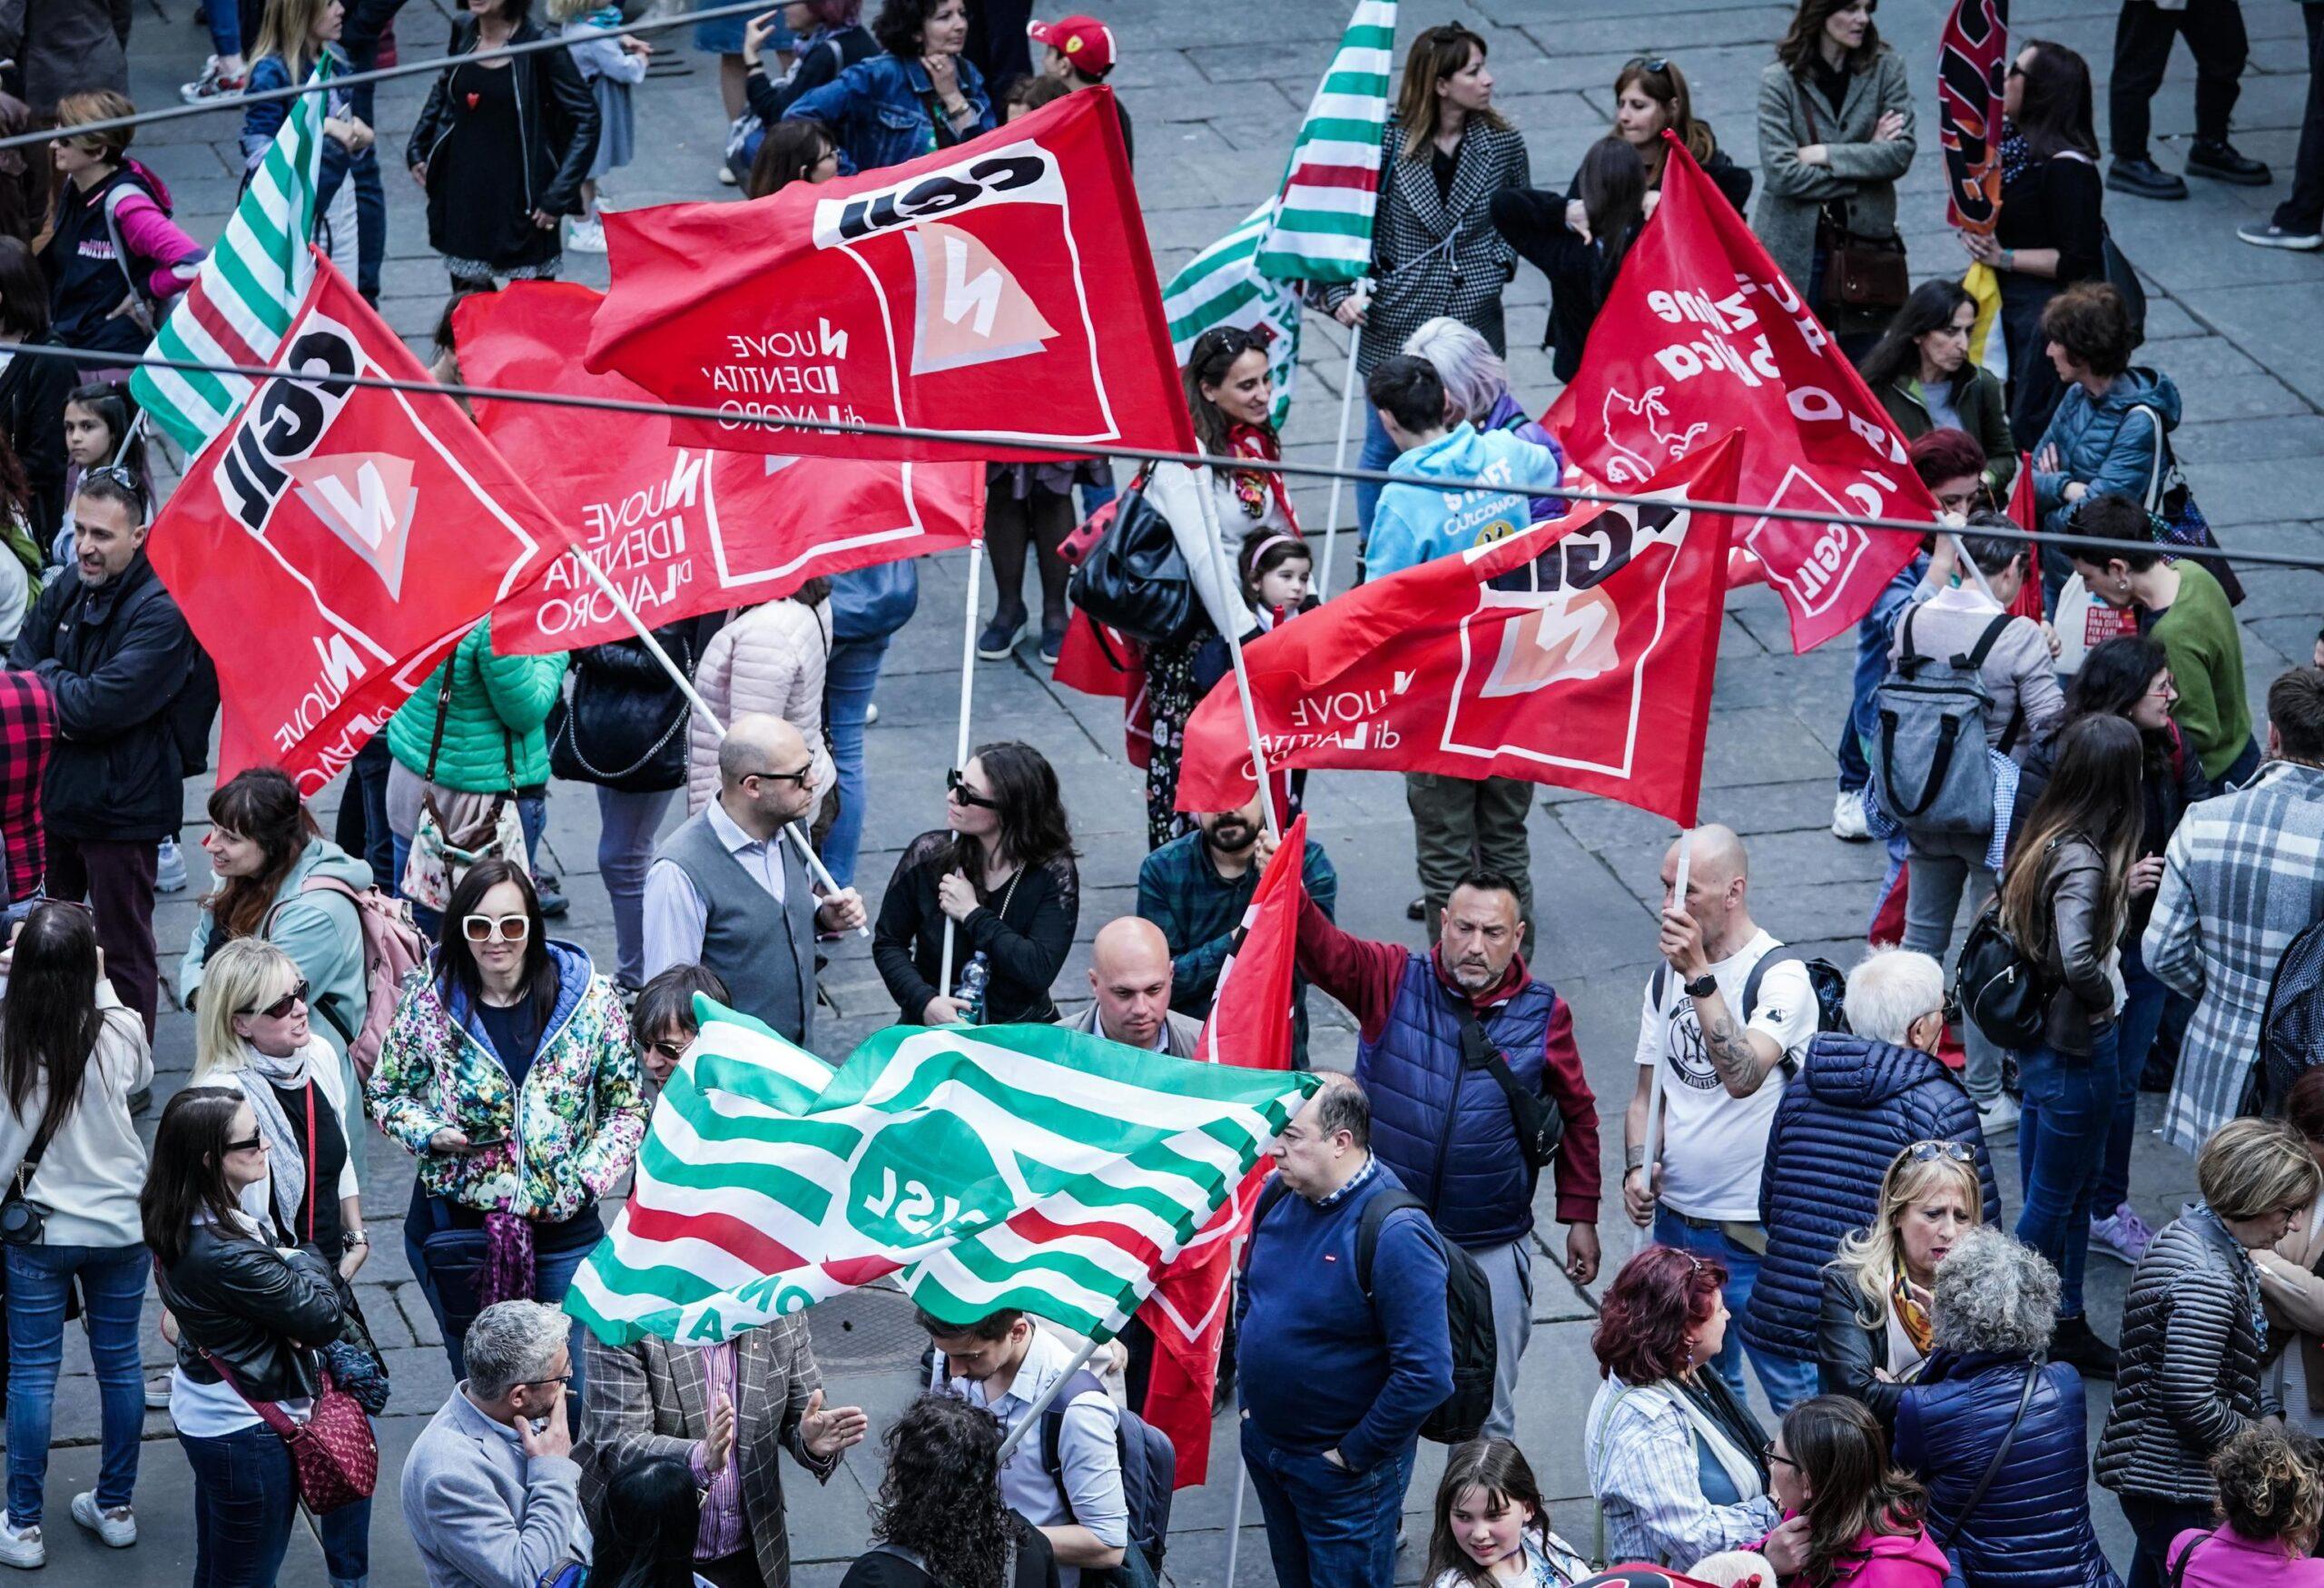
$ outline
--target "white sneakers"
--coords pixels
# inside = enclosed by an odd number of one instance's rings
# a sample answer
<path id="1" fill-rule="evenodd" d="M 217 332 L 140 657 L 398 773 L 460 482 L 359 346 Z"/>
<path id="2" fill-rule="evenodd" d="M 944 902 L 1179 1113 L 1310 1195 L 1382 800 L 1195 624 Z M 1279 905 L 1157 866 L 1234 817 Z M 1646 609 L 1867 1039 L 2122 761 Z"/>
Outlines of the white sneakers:
<path id="1" fill-rule="evenodd" d="M 0 1516 L 0 1563 L 21 1569 L 35 1569 L 45 1565 L 45 1552 L 41 1527 L 35 1525 L 20 1530 Z"/>
<path id="2" fill-rule="evenodd" d="M 1861 842 L 1868 840 L 1870 836 L 1860 792 L 1842 790 L 1837 794 L 1831 827 L 1833 836 L 1845 842 Z"/>
<path id="3" fill-rule="evenodd" d="M 94 1534 L 104 1545 L 118 1550 L 136 1544 L 138 1534 L 133 1510 L 127 1506 L 101 1511 L 93 1490 L 74 1495 L 70 1512 L 75 1523 Z M 19 1529 L 0 1515 L 0 1564 L 30 1571 L 45 1565 L 45 1548 L 40 1525 Z"/>
<path id="4" fill-rule="evenodd" d="M 2015 1100 L 2004 1092 L 1996 1097 L 1992 1103 L 1979 1106 L 1977 1112 L 1981 1131 L 1989 1148 L 2002 1139 L 2015 1136 L 2022 1110 Z"/>
<path id="5" fill-rule="evenodd" d="M 247 79 L 246 67 L 229 73 L 225 60 L 213 54 L 208 57 L 202 74 L 196 81 L 181 85 L 181 97 L 185 104 L 195 104 L 236 99 L 243 93 Z"/>
<path id="6" fill-rule="evenodd" d="M 604 254 L 607 250 L 602 221 L 595 214 L 568 221 L 564 247 L 577 253 Z"/>
<path id="7" fill-rule="evenodd" d="M 162 839 L 157 846 L 155 890 L 162 893 L 174 893 L 185 891 L 189 884 L 188 873 L 181 850 L 176 839 Z"/>

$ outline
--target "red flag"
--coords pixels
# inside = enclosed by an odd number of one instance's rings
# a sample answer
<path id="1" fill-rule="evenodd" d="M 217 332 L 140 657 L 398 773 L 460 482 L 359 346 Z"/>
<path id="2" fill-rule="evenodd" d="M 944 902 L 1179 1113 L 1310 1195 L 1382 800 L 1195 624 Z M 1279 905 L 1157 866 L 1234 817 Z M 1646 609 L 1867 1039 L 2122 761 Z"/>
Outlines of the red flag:
<path id="1" fill-rule="evenodd" d="M 1170 1437 L 1177 1456 L 1175 1487 L 1199 1486 L 1206 1478 L 1216 1370 L 1236 1267 L 1253 1209 L 1274 1162 L 1263 1158 L 1212 1219 L 1161 1273 L 1140 1313 L 1157 1342 L 1142 1415 Z M 1302 906 L 1305 821 L 1304 814 L 1287 830 L 1245 910 L 1237 944 L 1224 966 L 1196 1057 L 1205 1061 L 1285 1070 L 1292 1066 L 1292 995 L 1298 915 Z"/>
<path id="2" fill-rule="evenodd" d="M 1091 443 L 1188 451 L 1195 447 L 1155 273 L 1108 89 L 1078 93 L 990 133 L 904 163 L 820 185 L 799 182 L 754 203 L 691 203 L 624 212 L 606 218 L 613 284 L 586 348 L 589 370 L 616 370 L 666 400 L 730 412 L 999 433 L 1051 444 L 1053 451 L 1010 453 L 1012 460 L 1068 457 Z M 678 440 L 746 450 L 846 457 L 987 461 L 990 448 L 872 438 L 731 422 L 675 424 Z"/>
<path id="3" fill-rule="evenodd" d="M 1363 586 L 1277 627 L 1243 648 L 1261 735 L 1271 766 L 1438 772 L 1471 778 L 1502 775 L 1594 792 L 1694 825 L 1711 683 L 1725 594 L 1729 520 L 1662 503 L 1588 508 L 1482 547 L 1442 557 Z M 1178 794 L 1182 811 L 1235 808 L 1253 797 L 1254 774 L 1236 682 L 1230 675 L 1199 704 L 1186 727 Z M 1650 497 L 1732 499 L 1740 441 L 1726 438 L 1635 489 Z"/>
<path id="4" fill-rule="evenodd" d="M 970 544 L 982 518 L 983 466 L 781 458 L 675 446 L 666 418 L 515 401 L 478 400 L 477 423 L 507 455 L 542 463 L 533 477 L 537 492 L 652 627 L 706 612 L 780 598 L 815 577 Z M 462 371 L 474 384 L 647 402 L 651 396 L 618 374 L 589 375 L 574 359 L 603 296 L 577 283 L 517 282 L 502 292 L 469 296 L 454 312 Z M 545 577 L 495 612 L 495 646 L 504 654 L 542 654 L 625 636 L 632 629 L 580 566 L 577 553 L 559 558 Z"/>
<path id="5" fill-rule="evenodd" d="M 319 252 L 314 283 L 271 365 L 284 372 L 261 380 L 240 414 L 194 460 L 148 541 L 153 564 L 217 668 L 231 731 L 222 749 L 221 781 L 252 763 L 279 762 L 310 795 L 340 770 L 432 670 L 443 653 L 500 600 L 540 577 L 571 537 L 448 396 L 350 386 L 340 377 L 371 376 L 425 382 L 428 375 L 394 333 Z"/>
<path id="6" fill-rule="evenodd" d="M 2002 170 L 2000 148 L 2007 60 L 2008 0 L 1955 0 L 1940 41 L 1939 127 L 1948 181 L 1948 223 L 1965 231 L 1989 234 L 1996 226 L 2001 201 Z"/>
<path id="7" fill-rule="evenodd" d="M 1590 474 L 1621 490 L 1739 427 L 1745 436 L 1737 500 L 1769 506 L 1933 520 L 1939 508 L 1912 469 L 1885 410 L 1753 235 L 1676 139 L 1669 140 L 1659 209 L 1630 249 L 1591 331 L 1580 371 L 1544 419 L 1573 460 Z M 1795 650 L 1803 652 L 1853 626 L 1916 549 L 1917 538 L 1815 520 L 1768 518 L 1736 525 L 1736 540 L 1758 558 L 1788 607 Z"/>
<path id="8" fill-rule="evenodd" d="M 2039 530 L 2041 522 L 2031 458 L 2021 452 L 2008 509 L 2009 518 L 2030 534 Z M 2011 608 L 2013 615 L 2029 617 L 2039 626 L 2044 619 L 2041 555 L 2038 539 L 2024 544 L 2031 571 Z"/>

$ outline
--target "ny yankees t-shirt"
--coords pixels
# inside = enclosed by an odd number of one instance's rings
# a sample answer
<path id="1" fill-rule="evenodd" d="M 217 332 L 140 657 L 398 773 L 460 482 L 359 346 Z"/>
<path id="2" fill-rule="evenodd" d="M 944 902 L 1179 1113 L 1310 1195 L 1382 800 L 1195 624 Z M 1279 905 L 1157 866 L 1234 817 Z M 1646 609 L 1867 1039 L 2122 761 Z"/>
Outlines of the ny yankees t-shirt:
<path id="1" fill-rule="evenodd" d="M 1760 1179 L 1768 1132 L 1786 1083 L 1778 1069 L 1748 1099 L 1729 1096 L 1705 1051 L 1697 1008 L 1673 976 L 1665 976 L 1663 1007 L 1657 1008 L 1651 975 L 1642 1002 L 1636 1062 L 1642 1066 L 1663 1064 L 1662 1201 L 1675 1211 L 1702 1219 L 1758 1221 Z M 1817 1001 L 1807 970 L 1796 960 L 1772 966 L 1763 979 L 1747 1030 L 1765 1034 L 1796 1062 L 1817 1030 Z M 1730 1013 L 1742 1014 L 1744 985 L 1758 961 L 1781 945 L 1763 929 L 1744 948 L 1710 967 Z"/>

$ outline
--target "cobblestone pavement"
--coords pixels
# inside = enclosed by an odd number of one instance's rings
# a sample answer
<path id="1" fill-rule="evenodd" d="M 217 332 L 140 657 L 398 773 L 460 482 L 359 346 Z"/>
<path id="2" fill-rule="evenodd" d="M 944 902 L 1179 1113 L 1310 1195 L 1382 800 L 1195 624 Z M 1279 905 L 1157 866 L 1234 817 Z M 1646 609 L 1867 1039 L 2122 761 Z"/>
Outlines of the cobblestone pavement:
<path id="1" fill-rule="evenodd" d="M 2324 552 L 2324 259 L 2242 246 L 2231 233 L 2282 196 L 2197 182 L 2191 202 L 2167 206 L 2109 195 L 2112 230 L 2150 282 L 2150 361 L 2176 377 L 2187 401 L 2177 445 L 2205 508 L 2229 544 Z M 1346 0 L 1116 0 L 1106 9 L 1125 57 L 1116 79 L 1139 131 L 1141 195 L 1162 274 L 1241 217 L 1276 179 L 1294 127 L 1346 15 Z M 1777 934 L 1850 961 L 1881 865 L 1877 850 L 1830 838 L 1831 750 L 1848 676 L 1844 646 L 1792 657 L 1777 603 L 1763 590 L 1739 595 L 1726 620 L 1703 811 L 1748 836 L 1757 914 Z M 1403 36 L 1450 15 L 1489 38 L 1502 108 L 1528 136 L 1538 182 L 1561 181 L 1609 122 L 1614 73 L 1639 52 L 1677 58 L 1729 153 L 1753 163 L 1755 78 L 1788 13 L 1763 0 L 1434 0 L 1404 7 Z M 1531 823 L 1535 895 L 1544 902 L 1537 969 L 1568 997 L 1602 1110 L 1608 1163 L 1615 1166 L 1665 824 L 1622 807 L 1547 790 Z M 979 668 L 977 735 L 1031 740 L 1059 764 L 1084 852 L 1082 939 L 1129 907 L 1143 835 L 1141 793 L 1108 705 L 1056 691 L 1027 659 Z M 892 855 L 939 815 L 952 731 L 963 564 L 952 557 L 927 570 L 921 614 L 891 652 L 868 747 L 874 799 L 862 871 L 874 903 Z M 190 1482 L 162 1413 L 150 1415 L 138 1503 L 143 1543 L 112 1555 L 65 1520 L 70 1496 L 94 1475 L 95 1396 L 77 1342 L 58 1398 L 48 1513 L 52 1576 L 118 1587 L 182 1581 L 191 1569 Z M 407 1159 L 375 1136 L 369 1143 L 365 1198 L 379 1239 L 359 1288 L 397 1376 L 374 1547 L 379 1583 L 418 1580 L 394 1498 L 399 1455 L 450 1386 L 396 1232 L 412 1179 Z M 1587 1345 L 1595 1305 L 1544 1259 L 1518 1429 L 1552 1496 L 1555 1524 L 1585 1548 L 1590 1527 L 1578 1429 L 1597 1375 Z M 616 207 L 723 196 L 713 177 L 722 130 L 713 67 L 683 30 L 661 35 L 665 60 L 638 93 L 640 160 L 606 184 Z M 1403 905 L 1416 891 L 1402 791 L 1393 779 L 1339 774 L 1313 781 L 1314 829 L 1341 870 L 1343 922 L 1377 937 L 1415 940 Z M 2293 0 L 2248 0 L 2253 56 L 2238 116 L 2239 144 L 2288 173 L 2305 87 Z M 818 1346 L 838 1390 L 884 1415 L 909 1396 L 909 1316 L 890 1297 L 830 1305 L 815 1317 Z M 1905 187 L 1905 234 L 1924 273 L 1955 272 L 1961 259 L 1945 229 L 1932 118 L 1938 0 L 1889 0 L 1878 21 L 1913 63 L 1924 146 Z M 225 113 L 156 127 L 135 149 L 172 184 L 182 221 L 212 238 L 237 193 L 236 118 Z M 808 1584 L 832 1583 L 859 1547 L 878 1459 L 867 1449 L 822 1492 L 793 1475 L 793 1551 Z M 423 342 L 438 313 L 447 279 L 427 245 L 417 191 L 392 169 L 385 311 L 401 334 Z M 2308 649 L 2324 606 L 2317 572 L 2269 570 L 2242 610 L 2253 690 Z M 574 902 L 561 932 L 608 958 L 610 923 L 594 859 L 595 801 L 569 786 L 551 800 L 551 839 Z M 204 47 L 188 0 L 137 0 L 133 96 L 151 108 L 199 70 Z M 1345 355 L 1335 327 L 1312 321 L 1288 451 L 1297 460 L 1327 463 Z M 892 1015 L 864 944 L 837 943 L 825 972 L 827 1052 L 835 1055 Z M 1208 1487 L 1179 1495 L 1169 1575 L 1207 1588 L 1221 1577 L 1230 1484 L 1217 1469 Z M 2105 69 L 2114 0 L 2020 0 L 2019 29 L 2073 45 Z M 2134 1179 L 2141 1208 L 2159 1226 L 2191 1189 L 2190 1165 L 2142 1136 Z M 2191 118 L 2190 67 L 2181 57 L 2157 104 L 2156 133 L 2166 166 L 2183 153 Z M 439 49 L 450 12 L 439 0 L 410 0 L 399 27 L 408 59 Z M 415 76 L 381 92 L 380 133 L 392 166 L 428 80 Z M 182 1083 L 192 1054 L 191 1021 L 170 1013 L 159 1041 L 160 1092 Z M 1530 345 L 1542 320 L 1542 290 L 1531 271 L 1511 291 L 1512 337 Z M 2099 1259 L 2091 1276 L 2094 1318 L 2111 1335 L 2127 1270 Z M 1554 390 L 1545 359 L 1527 347 L 1511 358 L 1518 389 L 1545 404 Z M 1436 1460 L 1426 1452 L 1411 1496 L 1417 1574 Z M 1334 1007 L 1318 1032 L 1323 1062 L 1350 1061 L 1354 1032 Z M 1255 1506 L 1246 1511 L 1241 1579 L 1270 1578 Z M 192 922 L 189 893 L 159 913 L 165 952 L 182 949 Z M 322 1583 L 320 1551 L 301 1536 L 284 1572 L 292 1583 Z M 2131 1544 L 2109 1495 L 2094 1510 L 2118 1564 Z M 187 789 L 188 852 L 202 829 L 205 782 Z M 1322 519 L 1324 487 L 1297 488 L 1309 523 Z M 578 259 L 572 274 L 603 286 L 603 259 Z M 2014 1156 L 2004 1154 L 2004 1198 L 2015 1210 Z M 1561 1243 L 1543 1194 L 1544 1253 Z M 1078 952 L 1059 991 L 1078 989 L 1084 961 Z M 1618 1260 L 1630 1238 L 1608 1223 L 1608 1248 Z"/>

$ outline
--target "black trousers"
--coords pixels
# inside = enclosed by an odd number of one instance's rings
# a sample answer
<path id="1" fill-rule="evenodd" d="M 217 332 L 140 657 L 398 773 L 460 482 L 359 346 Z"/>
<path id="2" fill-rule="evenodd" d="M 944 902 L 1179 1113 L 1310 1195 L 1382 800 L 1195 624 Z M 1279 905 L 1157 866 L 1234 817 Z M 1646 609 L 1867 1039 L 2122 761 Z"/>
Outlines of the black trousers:
<path id="1" fill-rule="evenodd" d="M 2309 82 L 2290 195 L 2275 212 L 2273 222 L 2289 232 L 2313 233 L 2324 225 L 2324 5 L 2305 4 L 2300 7 L 2305 23 L 2309 58 Z"/>
<path id="2" fill-rule="evenodd" d="M 2151 101 L 2163 81 L 2175 36 L 2183 35 L 2196 64 L 2195 119 L 2198 142 L 2226 143 L 2250 47 L 2239 0 L 2187 0 L 2183 9 L 2167 11 L 2150 0 L 2127 0 L 2118 17 L 2110 93 L 2112 150 L 2118 160 L 2149 159 Z"/>

